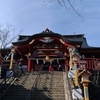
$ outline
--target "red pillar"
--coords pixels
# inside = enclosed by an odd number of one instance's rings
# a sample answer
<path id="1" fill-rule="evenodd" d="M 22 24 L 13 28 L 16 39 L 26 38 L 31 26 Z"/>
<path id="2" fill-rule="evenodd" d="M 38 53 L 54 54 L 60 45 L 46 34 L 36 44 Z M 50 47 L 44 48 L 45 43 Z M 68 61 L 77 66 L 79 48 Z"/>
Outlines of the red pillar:
<path id="1" fill-rule="evenodd" d="M 31 69 L 31 58 L 30 60 L 31 54 L 29 52 L 28 57 L 28 66 L 27 71 L 29 71 L 30 73 Z"/>
<path id="2" fill-rule="evenodd" d="M 27 71 L 29 71 L 30 73 L 31 69 L 31 61 L 28 57 L 28 66 Z"/>

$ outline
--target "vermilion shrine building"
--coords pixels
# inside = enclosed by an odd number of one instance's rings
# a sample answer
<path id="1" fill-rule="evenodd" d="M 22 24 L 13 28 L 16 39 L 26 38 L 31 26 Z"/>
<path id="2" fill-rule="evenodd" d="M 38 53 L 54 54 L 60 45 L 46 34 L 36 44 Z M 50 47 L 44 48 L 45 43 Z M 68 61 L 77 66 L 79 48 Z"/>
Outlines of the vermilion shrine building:
<path id="1" fill-rule="evenodd" d="M 13 42 L 12 44 L 16 51 L 15 56 L 16 54 L 16 59 L 18 59 L 23 58 L 24 62 L 24 65 L 27 66 L 27 70 L 29 71 L 33 70 L 35 71 L 39 70 L 40 67 L 43 66 L 43 70 L 48 70 L 48 67 L 51 63 L 56 71 L 59 64 L 63 66 L 61 67 L 65 68 L 65 64 L 68 70 L 69 53 L 67 48 L 70 45 L 74 46 L 80 55 L 81 56 L 81 60 L 80 60 L 81 62 L 83 58 L 85 60 L 89 63 L 87 63 L 87 68 L 95 68 L 94 63 L 92 65 L 88 65 L 95 60 L 96 62 L 96 67 L 98 64 L 98 58 L 100 58 L 100 47 L 92 47 L 88 45 L 85 36 L 84 38 L 84 34 L 65 35 L 63 35 L 56 33 L 53 32 L 48 29 L 40 33 L 36 34 L 35 34 L 31 36 L 20 35 L 17 42 Z M 80 66 L 80 63 L 79 64 Z"/>

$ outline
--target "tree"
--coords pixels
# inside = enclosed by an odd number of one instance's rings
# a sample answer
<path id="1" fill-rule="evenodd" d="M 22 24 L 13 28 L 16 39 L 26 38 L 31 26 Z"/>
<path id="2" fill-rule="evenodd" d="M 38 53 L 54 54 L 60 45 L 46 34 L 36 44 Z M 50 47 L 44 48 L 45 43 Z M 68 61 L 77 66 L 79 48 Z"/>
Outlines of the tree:
<path id="1" fill-rule="evenodd" d="M 59 5 L 63 6 L 67 9 L 69 9 L 68 5 L 69 3 L 69 5 L 72 9 L 78 16 L 82 17 L 76 10 L 75 8 L 71 2 L 73 1 L 71 0 L 56 0 L 57 1 Z M 47 5 L 49 3 L 53 2 L 54 0 L 42 0 L 43 3 Z M 82 0 L 78 0 L 81 1 L 82 3 Z M 73 0 L 74 2 L 76 1 L 74 0 Z"/>
<path id="2" fill-rule="evenodd" d="M 1 50 L 6 48 L 7 46 L 11 44 L 11 42 L 15 40 L 18 36 L 20 33 L 21 35 L 22 30 L 20 30 L 19 34 L 16 35 L 15 32 L 15 30 L 13 26 L 9 24 L 7 24 L 4 26 L 0 25 L 0 48 Z"/>

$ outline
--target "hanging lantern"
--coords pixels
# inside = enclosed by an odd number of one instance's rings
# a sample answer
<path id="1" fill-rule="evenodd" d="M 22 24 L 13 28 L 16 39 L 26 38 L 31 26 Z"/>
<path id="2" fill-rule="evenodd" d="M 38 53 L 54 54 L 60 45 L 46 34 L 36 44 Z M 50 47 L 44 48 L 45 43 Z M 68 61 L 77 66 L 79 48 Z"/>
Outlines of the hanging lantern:
<path id="1" fill-rule="evenodd" d="M 50 60 L 49 56 L 46 56 L 45 60 L 47 61 L 45 62 L 49 62 Z"/>

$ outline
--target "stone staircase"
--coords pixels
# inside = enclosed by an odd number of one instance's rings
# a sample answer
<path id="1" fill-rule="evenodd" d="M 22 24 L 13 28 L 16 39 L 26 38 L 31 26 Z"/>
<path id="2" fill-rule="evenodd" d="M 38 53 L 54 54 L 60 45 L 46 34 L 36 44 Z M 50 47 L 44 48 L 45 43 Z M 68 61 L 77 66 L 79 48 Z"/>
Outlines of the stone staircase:
<path id="1" fill-rule="evenodd" d="M 65 92 L 64 85 L 63 72 L 53 72 L 53 73 L 46 71 L 48 72 L 41 72 L 40 77 L 36 85 L 36 88 L 33 90 L 32 95 L 32 100 L 65 100 Z M 31 73 L 25 72 L 27 73 L 23 74 L 19 77 L 18 78 L 11 86 L 7 92 L 5 94 L 0 100 L 26 100 L 28 94 L 31 89 L 32 86 L 34 82 L 37 75 L 37 72 L 29 72 Z"/>
<path id="2" fill-rule="evenodd" d="M 40 77 L 37 83 L 37 85 L 33 92 L 32 96 L 32 100 L 65 100 L 65 96 L 64 83 L 63 76 L 63 72 L 52 72 L 54 73 L 46 72 L 42 72 L 40 75 Z"/>
<path id="3" fill-rule="evenodd" d="M 1 99 L 2 100 L 26 100 L 27 95 L 29 92 L 33 84 L 37 74 L 37 72 L 29 72 L 31 73 L 25 72 L 27 73 L 23 74 L 19 77 L 18 76 L 18 80 L 17 78 L 15 82 L 14 82 L 6 93 Z"/>

